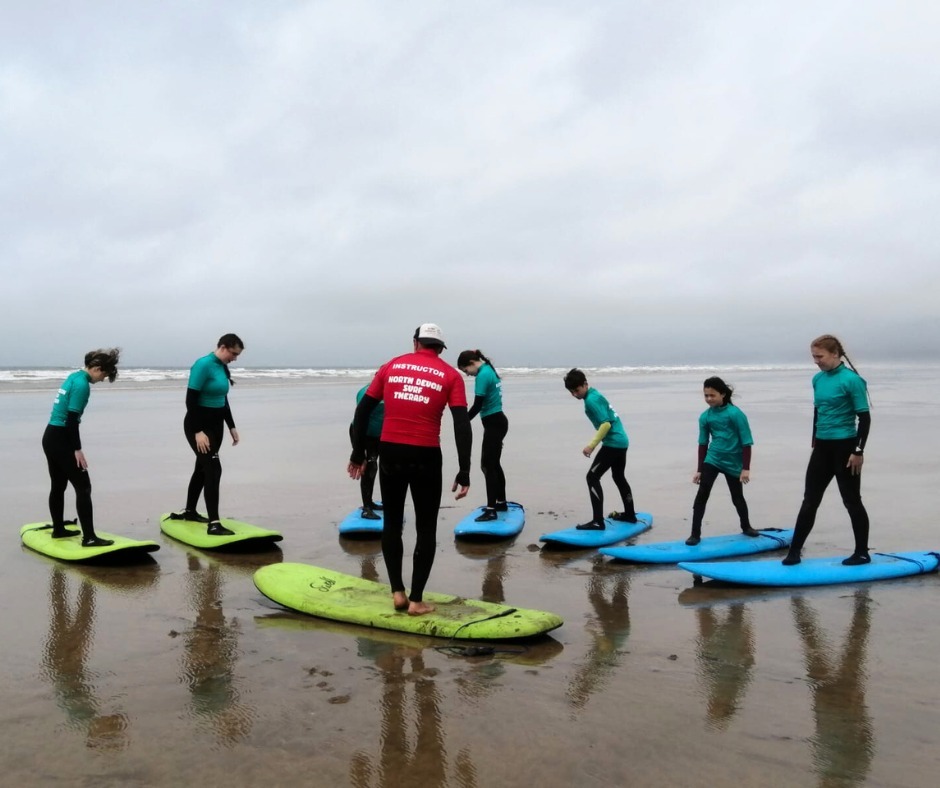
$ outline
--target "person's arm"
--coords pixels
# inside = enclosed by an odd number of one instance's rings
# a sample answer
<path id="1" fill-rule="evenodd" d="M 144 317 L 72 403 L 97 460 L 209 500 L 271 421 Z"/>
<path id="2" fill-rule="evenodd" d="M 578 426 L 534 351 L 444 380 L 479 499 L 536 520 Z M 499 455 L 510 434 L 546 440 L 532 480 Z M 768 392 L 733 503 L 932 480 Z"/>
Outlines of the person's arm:
<path id="1" fill-rule="evenodd" d="M 590 457 L 593 451 L 596 447 L 604 438 L 610 430 L 612 426 L 611 422 L 607 421 L 601 423 L 595 435 L 591 441 L 581 452 L 587 457 Z"/>
<path id="2" fill-rule="evenodd" d="M 702 444 L 698 444 L 697 461 L 697 472 L 700 473 L 703 471 L 703 467 L 704 463 L 707 453 L 708 448 L 708 444 Z"/>
<path id="3" fill-rule="evenodd" d="M 857 414 L 858 424 L 856 444 L 855 454 L 861 455 L 864 450 L 869 434 L 871 422 L 871 416 L 869 411 L 864 411 Z"/>
<path id="4" fill-rule="evenodd" d="M 74 451 L 81 451 L 82 447 L 80 435 L 80 415 L 77 411 L 68 410 L 66 420 L 66 427 L 70 448 Z"/>
<path id="5" fill-rule="evenodd" d="M 350 457 L 350 465 L 360 466 L 366 461 L 365 448 L 365 440 L 370 416 L 380 401 L 367 394 L 362 397 L 356 408 L 351 428 L 352 451 Z"/>
<path id="6" fill-rule="evenodd" d="M 200 391 L 192 388 L 187 388 L 185 404 L 186 406 L 186 414 L 190 424 L 196 433 L 204 431 L 204 426 L 202 422 L 202 412 L 199 403 Z"/>
<path id="7" fill-rule="evenodd" d="M 813 423 L 812 428 L 812 435 L 811 446 L 815 449 L 816 431 L 818 419 L 818 409 L 814 407 Z"/>
<path id="8" fill-rule="evenodd" d="M 465 496 L 470 484 L 470 470 L 472 443 L 472 430 L 466 406 L 450 406 L 453 420 L 455 440 L 458 457 L 458 472 L 454 484 L 454 491 L 459 485 L 462 489 L 462 494 L 458 495 L 458 498 Z"/>
<path id="9" fill-rule="evenodd" d="M 484 402 L 484 397 L 479 395 L 475 395 L 474 401 L 468 413 L 468 418 L 471 420 L 480 412 L 483 406 Z"/>

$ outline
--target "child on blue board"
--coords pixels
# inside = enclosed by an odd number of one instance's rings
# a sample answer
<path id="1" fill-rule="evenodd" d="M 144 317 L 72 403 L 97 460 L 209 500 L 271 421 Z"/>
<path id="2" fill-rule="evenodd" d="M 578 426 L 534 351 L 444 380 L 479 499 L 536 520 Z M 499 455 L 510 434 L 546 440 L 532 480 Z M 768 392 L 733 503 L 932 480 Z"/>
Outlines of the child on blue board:
<path id="1" fill-rule="evenodd" d="M 363 444 L 365 455 L 365 464 L 360 481 L 360 489 L 362 504 L 362 511 L 361 518 L 368 520 L 380 520 L 381 516 L 376 512 L 382 510 L 382 505 L 373 501 L 374 486 L 378 468 L 379 445 L 384 417 L 385 407 L 384 402 L 379 402 L 370 415 Z M 357 405 L 362 399 L 368 387 L 367 384 L 359 390 L 356 396 Z M 354 425 L 350 423 L 350 438 L 354 447 L 356 442 L 353 432 Z"/>
<path id="2" fill-rule="evenodd" d="M 720 474 L 725 476 L 734 506 L 739 516 L 741 530 L 747 536 L 756 537 L 761 534 L 750 526 L 748 507 L 743 494 L 743 486 L 749 482 L 751 453 L 753 441 L 747 417 L 732 401 L 733 389 L 718 376 L 706 378 L 703 385 L 704 398 L 709 407 L 699 417 L 698 467 L 692 481 L 699 486 L 693 505 L 693 514 L 691 534 L 685 544 L 692 546 L 699 544 L 704 513 L 714 483 Z"/>
<path id="3" fill-rule="evenodd" d="M 585 413 L 597 431 L 589 444 L 582 449 L 584 456 L 590 458 L 599 443 L 601 448 L 591 465 L 586 478 L 591 499 L 592 520 L 576 526 L 578 530 L 605 530 L 603 511 L 603 493 L 600 483 L 601 478 L 609 469 L 622 498 L 623 512 L 610 514 L 610 519 L 623 522 L 636 523 L 637 519 L 631 488 L 625 477 L 625 466 L 629 440 L 620 418 L 600 392 L 589 386 L 585 374 L 580 369 L 574 368 L 567 373 L 564 379 L 565 387 L 573 397 L 584 402 Z"/>
<path id="4" fill-rule="evenodd" d="M 501 465 L 503 441 L 508 431 L 508 421 L 503 411 L 500 377 L 490 361 L 479 349 L 462 351 L 458 356 L 457 367 L 467 375 L 475 378 L 475 399 L 467 415 L 471 420 L 479 413 L 484 431 L 481 450 L 481 467 L 485 480 L 487 503 L 483 513 L 474 519 L 479 522 L 496 521 L 500 511 L 507 511 L 505 475 Z"/>

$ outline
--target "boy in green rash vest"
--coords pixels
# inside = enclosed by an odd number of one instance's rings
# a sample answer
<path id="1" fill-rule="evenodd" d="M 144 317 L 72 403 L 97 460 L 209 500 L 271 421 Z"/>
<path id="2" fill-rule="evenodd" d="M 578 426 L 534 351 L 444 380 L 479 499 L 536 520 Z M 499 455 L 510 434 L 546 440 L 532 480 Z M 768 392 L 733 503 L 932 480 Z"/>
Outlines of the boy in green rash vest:
<path id="1" fill-rule="evenodd" d="M 79 426 L 90 397 L 90 386 L 105 379 L 112 383 L 117 378 L 120 349 L 95 349 L 86 354 L 84 368 L 69 375 L 58 390 L 49 421 L 42 438 L 42 446 L 47 462 L 50 479 L 49 509 L 52 522 L 52 538 L 76 537 L 79 533 L 65 528 L 64 513 L 65 490 L 70 482 L 75 490 L 77 512 L 82 535 L 82 547 L 110 546 L 114 541 L 97 537 L 94 530 L 90 480 L 87 461 L 83 453 Z"/>
<path id="2" fill-rule="evenodd" d="M 360 479 L 360 489 L 362 504 L 362 511 L 361 518 L 368 520 L 380 520 L 381 516 L 375 512 L 382 510 L 382 505 L 373 501 L 374 484 L 377 475 L 378 465 L 379 446 L 384 418 L 385 406 L 384 402 L 380 402 L 371 413 L 367 425 L 364 443 L 365 459 L 365 468 Z M 357 392 L 356 399 L 357 405 L 362 399 L 368 387 L 366 384 Z M 349 428 L 352 446 L 355 447 L 354 425 L 352 422 Z"/>
<path id="3" fill-rule="evenodd" d="M 601 447 L 586 477 L 592 505 L 592 519 L 576 527 L 581 530 L 605 530 L 603 511 L 603 493 L 600 483 L 601 476 L 609 469 L 622 499 L 623 511 L 611 515 L 611 519 L 623 522 L 637 523 L 637 519 L 631 489 L 625 477 L 625 465 L 629 440 L 619 417 L 602 394 L 589 386 L 585 375 L 580 369 L 574 368 L 568 372 L 564 379 L 565 388 L 577 399 L 584 401 L 585 413 L 597 431 L 593 439 L 581 452 L 589 459 L 599 443 Z"/>

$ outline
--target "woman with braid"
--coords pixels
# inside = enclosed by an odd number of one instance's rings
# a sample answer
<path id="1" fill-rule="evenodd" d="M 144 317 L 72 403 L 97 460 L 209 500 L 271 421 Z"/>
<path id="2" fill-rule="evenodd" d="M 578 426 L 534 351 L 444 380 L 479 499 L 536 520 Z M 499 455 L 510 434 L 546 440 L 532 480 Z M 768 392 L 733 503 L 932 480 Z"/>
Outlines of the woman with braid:
<path id="1" fill-rule="evenodd" d="M 855 547 L 853 554 L 841 562 L 846 565 L 868 564 L 871 560 L 868 552 L 869 519 L 861 499 L 860 488 L 863 454 L 870 428 L 870 404 L 865 380 L 860 377 L 839 340 L 831 335 L 822 335 L 811 342 L 811 356 L 821 371 L 813 377 L 814 407 L 812 450 L 806 473 L 804 499 L 796 521 L 794 537 L 787 556 L 782 562 L 785 566 L 800 564 L 802 547 L 814 525 L 816 513 L 828 485 L 834 477 L 849 515 L 854 535 Z"/>
<path id="2" fill-rule="evenodd" d="M 498 374 L 489 359 L 477 349 L 461 351 L 457 360 L 457 367 L 467 375 L 475 378 L 475 397 L 468 414 L 471 420 L 479 413 L 484 432 L 481 451 L 481 467 L 485 480 L 487 503 L 483 513 L 474 519 L 480 522 L 497 521 L 497 512 L 507 511 L 505 475 L 500 462 L 504 439 L 508 431 L 508 421 L 502 409 L 501 382 Z"/>
<path id="3" fill-rule="evenodd" d="M 233 532 L 221 525 L 219 513 L 219 490 L 222 471 L 219 454 L 224 435 L 224 427 L 228 425 L 233 445 L 238 445 L 239 437 L 228 401 L 228 392 L 232 383 L 228 364 L 237 359 L 245 348 L 242 341 L 236 334 L 227 334 L 220 337 L 215 351 L 198 359 L 191 368 L 186 392 L 186 414 L 184 420 L 184 434 L 195 455 L 195 466 L 189 483 L 185 511 L 171 514 L 170 518 L 197 523 L 208 523 L 207 534 L 217 536 L 231 536 Z M 204 494 L 208 518 L 198 513 L 196 509 L 200 494 Z"/>
<path id="4" fill-rule="evenodd" d="M 120 349 L 112 348 L 87 352 L 84 361 L 84 369 L 73 372 L 62 384 L 54 401 L 51 416 L 42 438 L 42 446 L 47 462 L 51 485 L 49 503 L 53 538 L 66 538 L 79 535 L 77 531 L 64 528 L 64 501 L 66 488 L 70 482 L 75 490 L 78 519 L 81 529 L 83 547 L 99 547 L 111 545 L 114 541 L 97 537 L 93 523 L 93 509 L 88 465 L 82 449 L 79 424 L 90 397 L 90 386 L 106 379 L 112 382 L 117 378 Z"/>

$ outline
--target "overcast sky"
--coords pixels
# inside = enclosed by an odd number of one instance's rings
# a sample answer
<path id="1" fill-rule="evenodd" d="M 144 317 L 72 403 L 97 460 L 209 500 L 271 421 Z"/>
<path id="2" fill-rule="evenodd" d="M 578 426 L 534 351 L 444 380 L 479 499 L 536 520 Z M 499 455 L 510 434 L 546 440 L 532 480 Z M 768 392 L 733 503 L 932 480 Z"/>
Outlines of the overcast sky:
<path id="1" fill-rule="evenodd" d="M 420 321 L 441 324 L 453 363 L 460 349 L 479 346 L 499 365 L 572 366 L 808 360 L 808 341 L 824 331 L 841 335 L 854 361 L 940 357 L 940 156 L 940 6 L 936 2 L 633 0 L 561 1 L 264 0 L 64 2 L 0 0 L 0 365 L 77 365 L 88 348 L 119 344 L 126 365 L 188 365 L 230 330 L 243 336 L 246 366 L 372 366 L 410 348 L 410 334 Z"/>

